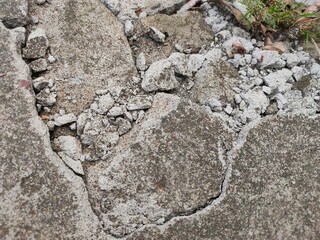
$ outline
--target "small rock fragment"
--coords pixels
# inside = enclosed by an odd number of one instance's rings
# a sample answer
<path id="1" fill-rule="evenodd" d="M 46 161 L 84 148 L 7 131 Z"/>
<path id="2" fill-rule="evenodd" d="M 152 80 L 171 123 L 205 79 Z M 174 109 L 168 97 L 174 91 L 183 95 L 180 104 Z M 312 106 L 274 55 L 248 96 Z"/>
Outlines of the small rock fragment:
<path id="1" fill-rule="evenodd" d="M 286 62 L 282 59 L 280 55 L 277 51 L 263 50 L 257 50 L 252 53 L 253 58 L 257 60 L 258 64 L 258 65 L 261 69 L 268 68 L 274 68 L 279 69 L 283 68 L 286 64 Z"/>
<path id="2" fill-rule="evenodd" d="M 118 132 L 120 136 L 128 132 L 132 127 L 130 121 L 126 119 L 122 118 L 118 118 L 116 121 L 116 122 L 118 126 Z"/>
<path id="3" fill-rule="evenodd" d="M 164 59 L 153 63 L 146 72 L 143 80 L 141 84 L 142 89 L 146 92 L 164 91 L 168 91 L 176 89 L 179 84 L 175 77 L 174 72 L 174 70 L 171 62 L 167 59 Z"/>
<path id="4" fill-rule="evenodd" d="M 166 38 L 165 34 L 164 34 L 157 29 L 153 27 L 151 27 L 149 32 L 149 36 L 155 41 L 159 43 L 163 43 L 165 42 L 165 38 Z"/>
<path id="5" fill-rule="evenodd" d="M 56 61 L 56 58 L 50 54 L 49 53 L 48 59 L 47 57 L 48 62 L 52 64 L 53 63 Z"/>
<path id="6" fill-rule="evenodd" d="M 58 152 L 62 152 L 74 160 L 80 160 L 82 155 L 82 149 L 80 141 L 76 138 L 72 136 L 61 136 L 59 137 L 54 139 L 54 146 Z"/>
<path id="7" fill-rule="evenodd" d="M 33 80 L 33 88 L 38 92 L 39 92 L 44 89 L 44 88 L 48 86 L 49 82 L 48 80 L 43 77 L 40 77 Z"/>
<path id="8" fill-rule="evenodd" d="M 146 61 L 144 53 L 141 53 L 137 56 L 136 61 L 136 66 L 138 70 L 142 71 L 146 70 Z"/>
<path id="9" fill-rule="evenodd" d="M 134 28 L 133 24 L 131 20 L 126 20 L 124 24 L 124 27 L 125 35 L 128 37 L 132 36 L 134 32 Z"/>
<path id="10" fill-rule="evenodd" d="M 275 72 L 271 73 L 265 77 L 264 76 L 264 81 L 268 87 L 269 87 L 273 90 L 281 88 L 281 89 L 285 89 L 286 87 L 286 83 L 292 75 L 292 73 L 290 70 L 286 69 L 282 69 Z"/>
<path id="11" fill-rule="evenodd" d="M 139 123 L 143 120 L 145 113 L 142 109 L 140 112 L 139 110 L 138 118 L 136 119 L 136 123 Z"/>
<path id="12" fill-rule="evenodd" d="M 114 104 L 115 103 L 113 98 L 112 97 L 110 93 L 109 93 L 105 95 L 103 95 L 101 96 L 98 101 L 98 107 L 101 113 L 104 114 L 108 112 L 109 110 Z"/>
<path id="13" fill-rule="evenodd" d="M 285 61 L 286 59 L 286 66 L 290 68 L 291 68 L 299 64 L 300 61 L 298 55 L 294 53 L 285 53 L 281 55 L 283 56 L 282 57 Z"/>
<path id="14" fill-rule="evenodd" d="M 47 70 L 47 63 L 45 59 L 44 58 L 40 58 L 36 60 L 35 60 L 28 64 L 28 65 L 32 70 L 35 73 L 42 72 Z"/>
<path id="15" fill-rule="evenodd" d="M 47 38 L 45 34 L 45 30 L 40 28 L 38 28 L 30 34 L 27 41 L 26 46 L 23 50 L 23 55 L 25 58 L 32 59 L 40 58 L 45 56 L 49 43 Z"/>
<path id="16" fill-rule="evenodd" d="M 141 96 L 136 96 L 131 98 L 126 106 L 129 111 L 142 110 L 151 108 L 152 104 L 152 102 L 149 97 L 139 95 Z"/>
<path id="17" fill-rule="evenodd" d="M 113 107 L 108 111 L 107 116 L 110 117 L 117 117 L 123 115 L 123 111 L 122 107 L 116 106 Z"/>
<path id="18" fill-rule="evenodd" d="M 277 102 L 277 104 L 279 109 L 282 110 L 286 108 L 287 108 L 288 104 L 288 102 L 284 96 L 280 93 L 276 95 L 275 94 L 275 98 Z"/>
<path id="19" fill-rule="evenodd" d="M 88 113 L 84 113 L 86 112 L 82 113 L 78 116 L 77 120 L 76 124 L 77 122 L 77 135 L 80 136 L 83 132 L 83 130 L 88 119 L 89 118 Z"/>
<path id="20" fill-rule="evenodd" d="M 70 113 L 62 116 L 58 116 L 54 118 L 55 124 L 56 126 L 60 126 L 75 122 L 77 121 L 77 117 L 72 113 Z"/>
<path id="21" fill-rule="evenodd" d="M 227 104 L 226 108 L 224 110 L 226 113 L 230 115 L 232 113 L 233 109 L 230 104 Z"/>
<path id="22" fill-rule="evenodd" d="M 45 3 L 47 1 L 45 0 L 35 0 L 35 3 L 39 5 L 41 5 Z"/>
<path id="23" fill-rule="evenodd" d="M 57 94 L 53 92 L 50 92 L 50 89 L 46 88 L 42 90 L 41 91 L 38 95 L 37 93 L 36 97 L 37 103 L 41 105 L 41 106 L 48 107 L 53 106 L 56 102 L 56 100 Z"/>

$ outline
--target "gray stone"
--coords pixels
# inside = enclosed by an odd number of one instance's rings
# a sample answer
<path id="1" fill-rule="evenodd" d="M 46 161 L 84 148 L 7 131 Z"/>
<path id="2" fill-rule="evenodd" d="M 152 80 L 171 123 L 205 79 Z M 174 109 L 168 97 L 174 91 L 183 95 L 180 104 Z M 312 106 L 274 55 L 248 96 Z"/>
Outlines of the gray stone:
<path id="1" fill-rule="evenodd" d="M 299 81 L 301 78 L 306 76 L 310 74 L 309 73 L 307 69 L 303 67 L 294 66 L 291 70 L 293 74 L 293 76 L 296 81 Z"/>
<path id="2" fill-rule="evenodd" d="M 292 75 L 292 73 L 290 70 L 286 69 L 283 69 L 269 74 L 265 77 L 264 78 L 266 85 L 272 89 L 272 91 L 279 88 L 284 89 L 286 88 L 286 84 Z"/>
<path id="3" fill-rule="evenodd" d="M 275 100 L 276 98 L 278 108 L 281 110 L 282 110 L 288 107 L 288 102 L 286 98 L 280 93 L 279 93 L 275 95 Z"/>
<path id="4" fill-rule="evenodd" d="M 37 103 L 45 107 L 49 107 L 53 106 L 56 102 L 57 93 L 52 92 L 51 93 L 49 88 L 45 88 L 39 92 L 36 96 Z"/>
<path id="5" fill-rule="evenodd" d="M 245 50 L 246 53 L 250 53 L 253 49 L 253 47 L 252 43 L 248 40 L 244 38 L 235 36 L 232 37 L 223 43 L 223 48 L 227 51 L 232 52 L 233 46 L 238 45 L 242 45 Z"/>
<path id="6" fill-rule="evenodd" d="M 269 105 L 269 100 L 262 90 L 258 87 L 256 88 L 247 92 L 243 94 L 241 94 L 241 98 L 246 102 L 248 106 L 248 110 L 250 110 L 254 111 L 259 114 L 263 114 L 266 110 L 266 109 Z"/>
<path id="7" fill-rule="evenodd" d="M 187 64 L 187 67 L 193 74 L 197 72 L 202 66 L 203 62 L 204 62 L 206 57 L 202 56 L 204 55 L 198 54 L 192 54 L 189 56 L 189 60 Z"/>
<path id="8" fill-rule="evenodd" d="M 0 180 L 1 184 L 0 205 L 0 238 L 5 239 L 58 239 L 62 237 L 69 239 L 75 238 L 84 239 L 103 239 L 107 238 L 98 219 L 92 210 L 88 199 L 88 195 L 83 180 L 74 174 L 51 149 L 50 139 L 48 129 L 45 124 L 41 121 L 35 108 L 35 99 L 29 88 L 23 80 L 31 80 L 30 72 L 28 67 L 19 54 L 21 52 L 16 41 L 16 33 L 5 28 L 0 21 L 0 73 L 6 73 L 0 80 L 0 122 L 3 127 L 0 133 Z M 14 1 L 8 1 L 11 5 Z"/>
<path id="9" fill-rule="evenodd" d="M 54 120 L 56 126 L 61 126 L 72 123 L 77 121 L 77 117 L 72 113 L 71 113 L 64 115 L 55 117 Z"/>
<path id="10" fill-rule="evenodd" d="M 47 70 L 47 63 L 46 59 L 42 58 L 40 58 L 38 59 L 33 61 L 28 64 L 28 65 L 32 70 L 35 74 L 36 73 L 42 72 Z"/>
<path id="11" fill-rule="evenodd" d="M 120 136 L 126 134 L 132 127 L 130 121 L 126 119 L 122 118 L 117 118 L 116 123 L 118 126 L 118 132 Z"/>
<path id="12" fill-rule="evenodd" d="M 120 237 L 131 233 L 143 225 L 154 224 L 162 219 L 171 219 L 174 213 L 181 213 L 194 210 L 199 206 L 205 205 L 208 200 L 216 197 L 220 194 L 224 173 L 226 169 L 226 151 L 231 147 L 232 133 L 227 130 L 219 119 L 215 117 L 205 108 L 190 104 L 173 95 L 159 93 L 155 97 L 154 106 L 147 112 L 142 122 L 134 127 L 116 147 L 115 152 L 107 161 L 100 161 L 89 167 L 86 177 L 88 181 L 88 188 L 91 194 L 94 208 L 104 223 L 105 229 L 108 233 Z"/>
<path id="13" fill-rule="evenodd" d="M 157 29 L 153 27 L 151 27 L 149 31 L 149 36 L 155 41 L 159 43 L 164 43 L 166 38 L 165 34 L 164 34 Z"/>
<path id="14" fill-rule="evenodd" d="M 195 76 L 195 83 L 191 91 L 191 95 L 194 100 L 195 101 L 201 104 L 208 104 L 211 98 L 218 100 L 223 104 L 232 102 L 234 98 L 234 94 L 233 87 L 235 87 L 239 81 L 239 76 L 236 70 L 230 64 L 223 62 L 205 62 L 203 66 L 197 73 Z"/>
<path id="15" fill-rule="evenodd" d="M 26 25 L 27 24 L 28 16 L 27 18 L 28 10 L 28 1 L 26 0 L 1 0 L 0 3 L 0 19 L 6 27 L 11 28 L 21 27 Z"/>
<path id="16" fill-rule="evenodd" d="M 41 5 L 45 3 L 47 1 L 45 0 L 34 0 L 36 4 Z"/>
<path id="17" fill-rule="evenodd" d="M 146 70 L 146 61 L 144 53 L 141 53 L 137 56 L 136 61 L 136 66 L 138 70 L 142 71 Z"/>
<path id="18" fill-rule="evenodd" d="M 99 110 L 102 114 L 106 114 L 109 110 L 113 106 L 115 102 L 110 93 L 108 93 L 108 94 L 100 96 L 98 102 L 98 106 Z"/>
<path id="19" fill-rule="evenodd" d="M 286 66 L 290 68 L 291 68 L 299 64 L 300 62 L 299 56 L 295 53 L 285 53 L 283 54 L 282 55 L 282 59 L 283 57 L 285 61 L 286 59 Z"/>
<path id="20" fill-rule="evenodd" d="M 104 158 L 117 144 L 119 140 L 119 133 L 116 131 L 104 131 L 97 136 L 93 142 L 94 151 L 97 157 L 100 158 Z"/>
<path id="21" fill-rule="evenodd" d="M 147 96 L 139 95 L 141 96 L 135 96 L 130 98 L 128 101 L 126 108 L 130 111 L 140 110 L 149 109 L 152 105 L 152 100 Z"/>
<path id="22" fill-rule="evenodd" d="M 53 63 L 56 61 L 56 58 L 50 54 L 49 53 L 48 59 L 47 57 L 48 62 L 52 64 Z"/>
<path id="23" fill-rule="evenodd" d="M 84 112 L 84 113 L 79 114 L 79 116 L 78 116 L 76 124 L 77 124 L 77 135 L 80 136 L 82 134 L 86 123 L 89 118 L 88 113 Z"/>
<path id="24" fill-rule="evenodd" d="M 47 49 L 49 46 L 49 42 L 46 36 L 46 34 L 45 30 L 41 28 L 37 28 L 36 30 L 32 31 L 28 37 L 27 41 L 26 46 L 23 50 L 23 55 L 25 58 L 32 59 L 40 58 L 45 56 Z"/>
<path id="25" fill-rule="evenodd" d="M 51 65 L 52 69 L 47 73 L 47 77 L 62 80 L 56 82 L 57 93 L 58 95 L 57 109 L 61 108 L 78 115 L 90 106 L 96 96 L 95 91 L 102 89 L 107 89 L 111 92 L 112 89 L 120 87 L 126 87 L 128 82 L 137 74 L 130 47 L 124 34 L 123 26 L 111 12 L 98 0 L 87 1 L 75 0 L 71 1 L 65 0 L 53 1 L 45 6 L 40 6 L 30 1 L 29 11 L 30 15 L 37 15 L 41 20 L 37 26 L 46 30 L 46 34 L 50 40 L 50 52 L 58 61 Z M 34 26 L 30 26 L 32 31 Z"/>
<path id="26" fill-rule="evenodd" d="M 47 79 L 43 77 L 40 77 L 33 80 L 33 87 L 36 91 L 40 92 L 42 90 L 46 87 L 47 87 L 49 83 L 48 79 Z"/>
<path id="27" fill-rule="evenodd" d="M 179 83 L 177 81 L 175 77 L 173 68 L 172 64 L 169 60 L 165 59 L 159 61 L 152 64 L 146 72 L 141 84 L 142 89 L 146 92 L 167 91 L 173 90 L 177 88 Z"/>
<path id="28" fill-rule="evenodd" d="M 176 52 L 174 53 L 172 53 L 168 59 L 172 64 L 174 68 L 175 73 L 180 76 L 191 77 L 192 75 L 192 70 L 188 68 L 189 56 L 185 54 Z"/>
<path id="29" fill-rule="evenodd" d="M 218 48 L 214 48 L 212 49 L 205 54 L 205 59 L 209 61 L 215 62 L 220 60 L 222 56 L 222 50 Z"/>
<path id="30" fill-rule="evenodd" d="M 134 28 L 133 24 L 131 20 L 126 20 L 124 24 L 124 31 L 126 36 L 129 37 L 133 35 L 134 33 Z"/>
<path id="31" fill-rule="evenodd" d="M 320 151 L 318 147 L 320 140 L 320 123 L 319 118 L 310 118 L 289 115 L 281 117 L 268 117 L 258 123 L 251 125 L 239 142 L 232 153 L 233 160 L 232 175 L 226 188 L 226 195 L 206 208 L 199 210 L 194 214 L 177 217 L 163 226 L 151 225 L 145 226 L 129 236 L 127 240 L 140 239 L 152 239 L 156 240 L 177 239 L 269 239 L 289 238 L 294 239 L 316 239 L 319 231 L 320 205 L 319 179 L 318 175 L 319 169 L 318 162 Z"/>
<path id="32" fill-rule="evenodd" d="M 110 117 L 117 117 L 123 115 L 123 108 L 119 106 L 115 106 L 113 107 L 108 111 L 107 116 Z"/>
<path id="33" fill-rule="evenodd" d="M 311 74 L 312 74 L 318 77 L 319 79 L 320 77 L 320 64 L 316 63 L 313 63 L 310 69 Z"/>
<path id="34" fill-rule="evenodd" d="M 82 155 L 82 149 L 80 141 L 76 138 L 72 136 L 61 136 L 59 137 L 54 139 L 54 147 L 56 151 L 61 152 L 74 160 L 80 160 Z"/>
<path id="35" fill-rule="evenodd" d="M 280 55 L 277 51 L 265 50 L 257 50 L 252 53 L 253 58 L 257 60 L 258 64 L 258 65 L 261 69 L 268 68 L 274 68 L 279 69 L 283 68 L 286 64 L 286 62 L 282 59 Z"/>

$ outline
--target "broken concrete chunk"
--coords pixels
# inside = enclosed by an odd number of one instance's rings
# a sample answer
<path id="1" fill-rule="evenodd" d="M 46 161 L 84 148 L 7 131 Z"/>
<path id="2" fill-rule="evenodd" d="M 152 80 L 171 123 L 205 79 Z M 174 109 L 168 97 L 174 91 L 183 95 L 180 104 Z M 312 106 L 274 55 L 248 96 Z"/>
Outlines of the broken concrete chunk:
<path id="1" fill-rule="evenodd" d="M 53 106 L 56 102 L 57 93 L 52 92 L 51 93 L 49 88 L 44 88 L 40 93 L 36 95 L 36 97 L 37 103 L 44 107 L 48 107 Z"/>
<path id="2" fill-rule="evenodd" d="M 299 64 L 300 62 L 299 56 L 295 53 L 284 53 L 283 55 L 282 53 L 282 57 L 285 61 L 286 59 L 286 66 L 290 68 L 291 68 Z"/>
<path id="3" fill-rule="evenodd" d="M 27 24 L 28 16 L 28 1 L 26 0 L 1 0 L 0 3 L 0 19 L 7 28 L 13 28 L 25 26 Z"/>
<path id="4" fill-rule="evenodd" d="M 78 116 L 77 120 L 76 124 L 77 122 L 77 135 L 80 136 L 83 132 L 83 130 L 88 119 L 89 118 L 88 113 L 84 113 L 86 112 L 82 113 Z"/>
<path id="5" fill-rule="evenodd" d="M 129 99 L 128 102 L 127 106 L 126 106 L 129 111 L 141 110 L 148 109 L 152 106 L 152 101 L 148 96 L 144 96 L 140 95 L 141 96 L 136 96 Z"/>
<path id="6" fill-rule="evenodd" d="M 176 74 L 181 76 L 190 77 L 192 76 L 192 72 L 188 67 L 189 56 L 185 54 L 176 52 L 174 53 L 172 53 L 168 59 L 172 64 L 174 66 L 174 70 Z"/>
<path id="7" fill-rule="evenodd" d="M 100 97 L 98 101 L 98 105 L 99 109 L 100 110 L 102 114 L 106 114 L 109 110 L 114 104 L 115 103 L 113 98 L 112 97 L 110 93 L 108 93 L 108 94 L 100 96 Z"/>
<path id="8" fill-rule="evenodd" d="M 131 20 L 126 20 L 124 24 L 124 31 L 126 36 L 128 37 L 132 36 L 134 32 L 134 28 L 133 24 Z"/>
<path id="9" fill-rule="evenodd" d="M 71 113 L 64 115 L 55 117 L 54 120 L 56 126 L 60 126 L 72 123 L 77 121 L 77 117 L 72 113 Z"/>
<path id="10" fill-rule="evenodd" d="M 62 152 L 74 160 L 80 160 L 82 155 L 82 149 L 80 141 L 76 138 L 72 136 L 61 136 L 59 137 L 54 139 L 54 145 L 55 149 L 59 152 Z"/>
<path id="11" fill-rule="evenodd" d="M 116 107 L 113 107 L 108 111 L 107 116 L 110 117 L 117 117 L 123 115 L 123 108 L 119 106 L 114 106 Z"/>
<path id="12" fill-rule="evenodd" d="M 206 58 L 206 57 L 202 56 L 204 55 L 198 54 L 192 54 L 189 56 L 189 60 L 187 64 L 187 68 L 193 73 L 195 73 L 201 68 L 203 63 Z"/>
<path id="13" fill-rule="evenodd" d="M 168 91 L 173 90 L 177 88 L 179 84 L 175 77 L 174 72 L 174 70 L 172 64 L 168 59 L 164 59 L 159 61 L 152 64 L 146 72 L 143 80 L 141 84 L 142 89 L 147 92 L 166 91 Z"/>
<path id="14" fill-rule="evenodd" d="M 268 87 L 270 87 L 272 91 L 279 88 L 283 89 L 287 88 L 285 87 L 287 82 L 290 78 L 292 76 L 292 72 L 290 70 L 286 69 L 283 69 L 269 74 L 265 77 L 264 76 L 264 81 Z"/>
<path id="15" fill-rule="evenodd" d="M 47 1 L 45 0 L 35 0 L 35 3 L 39 5 L 41 5 L 45 3 Z"/>
<path id="16" fill-rule="evenodd" d="M 46 87 L 47 87 L 49 83 L 48 79 L 47 79 L 43 77 L 40 77 L 33 80 L 33 87 L 36 91 L 40 92 L 42 90 Z"/>
<path id="17" fill-rule="evenodd" d="M 258 87 L 251 90 L 250 90 L 244 94 L 241 94 L 241 98 L 247 103 L 249 111 L 250 110 L 252 110 L 259 114 L 263 114 L 266 110 L 269 105 L 269 99 L 259 87 Z"/>
<path id="18" fill-rule="evenodd" d="M 27 40 L 26 46 L 23 50 L 23 55 L 25 58 L 32 59 L 40 58 L 45 56 L 49 43 L 45 33 L 45 30 L 41 28 L 39 28 L 32 32 L 31 32 Z"/>
<path id="19" fill-rule="evenodd" d="M 195 83 L 192 89 L 192 96 L 194 100 L 198 103 L 206 105 L 209 104 L 210 100 L 213 99 L 219 100 L 222 104 L 226 104 L 231 102 L 234 98 L 234 94 L 233 87 L 236 87 L 239 81 L 239 76 L 237 72 L 234 67 L 227 63 L 219 61 L 220 62 L 205 62 L 202 67 L 195 76 Z"/>
<path id="20" fill-rule="evenodd" d="M 207 60 L 214 62 L 221 60 L 222 54 L 222 50 L 217 48 L 214 48 L 212 49 L 206 53 L 205 58 Z"/>
<path id="21" fill-rule="evenodd" d="M 137 56 L 136 61 L 136 66 L 138 70 L 142 71 L 146 70 L 146 61 L 144 53 L 141 53 Z"/>
<path id="22" fill-rule="evenodd" d="M 100 158 L 101 158 L 108 154 L 109 151 L 113 149 L 114 146 L 118 143 L 119 139 L 119 133 L 116 131 L 113 132 L 107 131 L 99 134 L 92 143 L 93 143 L 94 150 L 97 157 Z"/>
<path id="23" fill-rule="evenodd" d="M 316 63 L 313 63 L 310 70 L 311 74 L 312 74 L 320 78 L 320 64 Z"/>
<path id="24" fill-rule="evenodd" d="M 28 64 L 28 65 L 32 70 L 35 73 L 42 72 L 47 70 L 47 63 L 46 59 L 42 58 L 35 60 Z"/>
<path id="25" fill-rule="evenodd" d="M 120 136 L 123 135 L 129 131 L 132 127 L 130 121 L 126 119 L 122 118 L 117 118 L 116 123 L 118 126 L 118 132 Z"/>
<path id="26" fill-rule="evenodd" d="M 258 64 L 258 65 L 261 69 L 268 68 L 274 68 L 279 69 L 283 68 L 286 64 L 286 62 L 282 59 L 280 55 L 277 51 L 263 50 L 257 50 L 252 53 L 253 58 L 257 60 Z"/>
<path id="27" fill-rule="evenodd" d="M 165 34 L 164 34 L 154 27 L 151 27 L 149 31 L 149 36 L 155 41 L 159 43 L 164 43 L 166 38 Z"/>

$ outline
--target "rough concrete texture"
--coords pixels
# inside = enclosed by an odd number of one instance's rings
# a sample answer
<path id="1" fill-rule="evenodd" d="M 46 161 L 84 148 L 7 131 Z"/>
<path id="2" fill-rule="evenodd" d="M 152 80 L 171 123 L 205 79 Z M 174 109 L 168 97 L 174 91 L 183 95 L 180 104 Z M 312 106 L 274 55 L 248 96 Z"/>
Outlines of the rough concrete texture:
<path id="1" fill-rule="evenodd" d="M 134 51 L 137 56 L 141 52 L 145 53 L 147 65 L 149 65 L 153 62 L 169 57 L 171 53 L 175 51 L 175 45 L 177 44 L 184 50 L 188 50 L 193 53 L 197 53 L 202 47 L 210 44 L 214 38 L 210 27 L 206 25 L 201 13 L 197 12 L 184 12 L 186 13 L 171 15 L 159 14 L 144 18 L 139 19 L 135 25 L 137 39 L 134 43 Z M 167 36 L 164 44 L 160 44 L 156 42 L 147 35 L 151 27 L 154 27 L 163 33 L 166 33 Z"/>
<path id="2" fill-rule="evenodd" d="M 0 120 L 1 124 L 0 141 L 0 239 L 62 239 L 70 239 L 74 238 L 85 239 L 94 239 L 105 238 L 104 232 L 102 232 L 97 218 L 92 211 L 90 206 L 82 179 L 74 174 L 51 149 L 48 131 L 40 119 L 35 109 L 35 101 L 32 93 L 29 69 L 18 53 L 16 33 L 7 29 L 0 22 L 0 103 Z"/>
<path id="3" fill-rule="evenodd" d="M 237 72 L 234 67 L 229 64 L 225 62 L 219 61 L 209 61 L 205 62 L 203 66 L 197 73 L 195 77 L 195 84 L 192 89 L 192 98 L 197 102 L 203 104 L 209 104 L 212 99 L 215 99 L 219 101 L 224 104 L 233 100 L 235 93 L 232 88 L 236 86 L 239 81 L 239 76 Z"/>
<path id="4" fill-rule="evenodd" d="M 0 3 L 0 19 L 6 27 L 11 28 L 19 27 L 24 26 L 26 25 L 28 18 L 27 16 L 28 12 L 28 0 L 13 0 L 9 1 L 5 0 L 1 0 Z"/>
<path id="5" fill-rule="evenodd" d="M 174 12 L 186 2 L 186 0 L 172 0 L 168 1 L 158 0 L 140 0 L 136 1 L 128 0 L 101 0 L 118 18 L 121 21 L 128 19 L 132 19 L 137 18 L 142 14 L 151 15 L 162 11 L 167 14 L 170 14 Z"/>
<path id="6" fill-rule="evenodd" d="M 233 169 L 231 179 L 228 185 L 226 196 L 217 206 L 210 206 L 189 217 L 177 217 L 163 226 L 149 225 L 132 235 L 127 239 L 318 239 L 320 232 L 320 208 L 319 156 L 320 128 L 320 118 L 310 118 L 295 116 L 283 116 L 281 117 L 269 117 L 243 131 L 244 137 L 240 137 L 231 153 L 233 158 Z"/>
<path id="7" fill-rule="evenodd" d="M 96 89 L 111 89 L 115 87 L 122 87 L 135 75 L 136 69 L 131 54 L 131 50 L 124 35 L 122 26 L 113 15 L 99 0 L 87 1 L 74 0 L 72 1 L 62 0 L 64 1 L 53 1 L 49 4 L 42 5 L 40 6 L 34 3 L 30 3 L 30 15 L 36 15 L 39 19 L 39 23 L 36 27 L 45 29 L 51 48 L 51 54 L 58 60 L 52 65 L 52 69 L 46 76 L 50 78 L 56 79 L 58 98 L 56 108 L 63 108 L 67 113 L 71 112 L 78 114 L 82 111 L 87 108 L 94 98 Z"/>
<path id="8" fill-rule="evenodd" d="M 201 208 L 220 195 L 222 184 L 227 166 L 226 151 L 230 150 L 233 134 L 227 130 L 219 119 L 213 116 L 207 108 L 188 103 L 176 96 L 160 93 L 155 96 L 153 106 L 147 113 L 141 124 L 135 126 L 126 138 L 121 140 L 114 155 L 105 161 L 100 162 L 86 169 L 89 193 L 94 208 L 99 214 L 100 219 L 104 222 L 105 230 L 111 234 L 119 237 L 129 234 L 146 224 L 161 224 L 178 215 L 188 215 Z"/>

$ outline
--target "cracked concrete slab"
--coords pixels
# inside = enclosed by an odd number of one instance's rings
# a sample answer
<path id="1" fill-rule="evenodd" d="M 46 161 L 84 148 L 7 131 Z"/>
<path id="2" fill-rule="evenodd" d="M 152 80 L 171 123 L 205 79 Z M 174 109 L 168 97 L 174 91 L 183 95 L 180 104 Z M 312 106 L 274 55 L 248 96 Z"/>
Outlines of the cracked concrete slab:
<path id="1" fill-rule="evenodd" d="M 139 19 L 135 24 L 135 30 L 137 38 L 134 42 L 133 49 L 136 56 L 142 52 L 146 55 L 146 63 L 149 65 L 154 62 L 169 57 L 175 50 L 175 45 L 178 44 L 183 50 L 187 50 L 193 53 L 198 53 L 201 48 L 210 45 L 213 39 L 213 35 L 211 29 L 205 22 L 200 12 L 186 12 L 185 13 L 172 15 L 158 14 L 148 17 Z M 158 43 L 149 37 L 148 33 L 152 26 L 167 35 L 165 42 L 161 44 Z"/>
<path id="2" fill-rule="evenodd" d="M 106 239 L 99 222 L 92 210 L 88 201 L 86 189 L 82 179 L 74 174 L 51 149 L 48 130 L 39 117 L 35 109 L 35 101 L 31 87 L 31 80 L 29 68 L 19 54 L 16 31 L 6 29 L 0 22 L 0 103 L 0 120 L 1 124 L 0 139 L 0 239 L 62 239 L 70 239 L 74 238 L 85 239 Z"/>
<path id="3" fill-rule="evenodd" d="M 64 0 L 62 1 L 53 1 L 49 4 L 39 5 L 30 2 L 30 15 L 35 15 L 39 20 L 38 24 L 30 27 L 31 29 L 38 28 L 42 28 L 46 30 L 46 34 L 48 38 L 50 47 L 50 53 L 58 60 L 54 63 L 50 64 L 51 70 L 46 73 L 46 78 L 51 78 L 56 79 L 57 92 L 58 94 L 56 108 L 64 109 L 67 113 L 71 112 L 78 114 L 89 106 L 94 99 L 96 90 L 124 87 L 136 74 L 136 68 L 131 54 L 131 50 L 123 31 L 123 27 L 117 19 L 99 0 L 88 1 L 72 0 L 73 1 Z"/>
<path id="4" fill-rule="evenodd" d="M 218 205 L 211 205 L 205 209 L 189 217 L 177 217 L 163 226 L 150 225 L 142 228 L 126 239 L 271 239 L 318 239 L 320 232 L 320 208 L 319 156 L 320 132 L 320 122 L 319 117 L 309 118 L 303 116 L 291 115 L 270 117 L 252 124 L 242 132 L 243 136 L 239 138 L 231 152 L 234 158 L 232 167 L 233 171 L 228 186 L 226 196 Z"/>
<path id="5" fill-rule="evenodd" d="M 160 93 L 155 96 L 153 106 L 146 114 L 141 124 L 136 125 L 126 137 L 120 140 L 114 155 L 108 159 L 89 166 L 85 169 L 88 188 L 92 205 L 102 221 L 107 232 L 118 237 L 124 236 L 147 224 L 161 224 L 178 215 L 188 215 L 207 205 L 211 201 L 220 195 L 222 184 L 227 166 L 227 160 L 225 154 L 230 149 L 234 134 L 224 126 L 221 120 L 213 116 L 207 108 L 192 104 L 176 96 Z"/>

